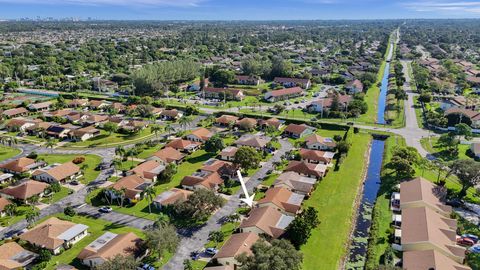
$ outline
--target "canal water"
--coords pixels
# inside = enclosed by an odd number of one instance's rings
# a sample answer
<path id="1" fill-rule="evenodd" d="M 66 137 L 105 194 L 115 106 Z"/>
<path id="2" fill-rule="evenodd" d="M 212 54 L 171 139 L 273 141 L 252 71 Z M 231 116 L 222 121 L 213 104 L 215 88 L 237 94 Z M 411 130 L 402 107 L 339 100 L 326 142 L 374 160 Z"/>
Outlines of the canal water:
<path id="1" fill-rule="evenodd" d="M 365 264 L 370 227 L 371 227 L 373 207 L 375 203 L 380 185 L 380 177 L 382 165 L 385 142 L 385 140 L 373 139 L 370 152 L 369 163 L 366 178 L 364 184 L 363 193 L 357 214 L 357 218 L 353 235 L 351 241 L 349 253 L 345 269 L 363 269 Z"/>
<path id="2" fill-rule="evenodd" d="M 385 68 L 381 83 L 380 93 L 378 102 L 377 121 L 378 124 L 386 124 L 385 119 L 385 111 L 387 100 L 389 76 L 390 63 L 388 62 L 387 61 Z"/>

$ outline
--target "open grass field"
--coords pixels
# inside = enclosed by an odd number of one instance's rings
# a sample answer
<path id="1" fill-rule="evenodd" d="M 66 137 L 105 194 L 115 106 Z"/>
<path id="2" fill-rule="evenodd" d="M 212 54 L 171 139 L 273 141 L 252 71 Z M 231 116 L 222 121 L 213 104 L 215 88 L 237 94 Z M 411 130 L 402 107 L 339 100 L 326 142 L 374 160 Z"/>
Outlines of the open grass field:
<path id="1" fill-rule="evenodd" d="M 68 220 L 75 223 L 79 223 L 87 225 L 89 227 L 88 229 L 89 235 L 77 243 L 71 248 L 65 251 L 57 256 L 53 256 L 47 265 L 46 269 L 55 269 L 57 265 L 62 264 L 69 264 L 74 266 L 78 269 L 88 269 L 79 262 L 76 257 L 81 251 L 84 248 L 93 241 L 104 233 L 108 231 L 115 233 L 123 233 L 132 232 L 143 239 L 144 235 L 142 231 L 137 229 L 114 224 L 105 221 L 101 219 L 95 219 L 87 217 L 79 216 L 69 217 L 62 214 L 55 215 L 62 219 Z M 165 263 L 169 258 L 164 258 L 159 264 Z"/>
<path id="2" fill-rule="evenodd" d="M 321 223 L 317 228 L 313 230 L 310 238 L 307 243 L 301 249 L 304 255 L 303 266 L 303 270 L 337 269 L 342 258 L 346 253 L 346 245 L 352 224 L 352 217 L 355 211 L 353 206 L 357 193 L 365 169 L 368 146 L 371 140 L 371 136 L 367 134 L 354 134 L 352 138 L 352 146 L 347 157 L 340 166 L 338 171 L 330 171 L 326 177 L 320 182 L 310 198 L 304 204 L 305 207 L 312 206 L 318 210 Z"/>
<path id="3" fill-rule="evenodd" d="M 9 147 L 2 145 L 0 145 L 0 161 L 2 161 L 13 157 L 21 153 L 21 150 L 15 148 Z"/>
<path id="4" fill-rule="evenodd" d="M 422 146 L 430 153 L 439 158 L 441 158 L 446 161 L 452 161 L 456 159 L 472 159 L 468 156 L 467 155 L 467 151 L 469 150 L 470 146 L 471 145 L 461 144 L 458 147 L 458 156 L 454 156 L 450 155 L 446 148 L 438 144 L 438 138 L 434 137 L 430 138 L 422 138 L 421 141 Z"/>
<path id="5" fill-rule="evenodd" d="M 85 170 L 82 180 L 83 183 L 88 183 L 96 179 L 100 172 L 95 170 L 98 164 L 100 164 L 102 160 L 101 157 L 94 155 L 72 155 L 50 154 L 42 154 L 37 157 L 44 159 L 48 164 L 57 163 L 64 163 L 72 161 L 76 157 L 81 156 L 85 157 L 84 163 L 78 165 L 82 167 L 82 164 L 86 164 L 89 166 Z"/>

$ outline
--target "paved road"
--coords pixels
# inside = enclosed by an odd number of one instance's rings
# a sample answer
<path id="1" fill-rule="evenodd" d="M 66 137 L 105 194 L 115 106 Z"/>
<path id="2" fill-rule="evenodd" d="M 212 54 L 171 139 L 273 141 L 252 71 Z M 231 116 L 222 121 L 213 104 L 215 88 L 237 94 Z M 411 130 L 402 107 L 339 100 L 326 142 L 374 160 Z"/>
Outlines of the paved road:
<path id="1" fill-rule="evenodd" d="M 142 230 L 154 224 L 152 220 L 145 219 L 129 215 L 116 212 L 104 213 L 100 213 L 98 208 L 90 205 L 85 205 L 77 210 L 78 214 L 86 215 L 96 219 L 99 218 L 109 221 L 116 224 L 137 228 Z"/>
<path id="2" fill-rule="evenodd" d="M 189 235 L 183 237 L 175 255 L 171 259 L 163 268 L 165 270 L 174 270 L 183 269 L 183 261 L 189 258 L 192 251 L 202 250 L 208 241 L 208 236 L 211 231 L 215 231 L 220 229 L 224 217 L 235 213 L 238 208 L 240 203 L 239 195 L 243 193 L 240 189 L 236 194 L 232 195 L 226 204 L 213 215 L 203 227 Z M 273 169 L 273 163 L 280 161 L 282 156 L 294 147 L 286 140 L 282 139 L 279 141 L 282 147 L 276 152 L 271 159 L 266 162 L 255 174 L 251 176 L 249 181 L 246 184 L 247 189 L 249 190 L 250 194 L 257 185 L 261 183 L 263 178 L 266 176 L 268 171 Z"/>

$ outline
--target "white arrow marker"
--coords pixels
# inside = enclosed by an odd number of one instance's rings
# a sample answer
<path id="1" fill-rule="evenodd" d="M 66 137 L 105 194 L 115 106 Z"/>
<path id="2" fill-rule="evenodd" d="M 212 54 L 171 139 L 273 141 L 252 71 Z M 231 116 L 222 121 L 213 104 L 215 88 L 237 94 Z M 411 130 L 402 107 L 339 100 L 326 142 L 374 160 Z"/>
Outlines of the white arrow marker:
<path id="1" fill-rule="evenodd" d="M 237 170 L 237 173 L 239 180 L 241 184 L 242 189 L 245 195 L 245 198 L 240 200 L 244 202 L 250 207 L 252 207 L 253 203 L 253 201 L 255 194 L 254 194 L 251 196 L 249 196 L 248 192 L 241 174 L 240 170 Z"/>

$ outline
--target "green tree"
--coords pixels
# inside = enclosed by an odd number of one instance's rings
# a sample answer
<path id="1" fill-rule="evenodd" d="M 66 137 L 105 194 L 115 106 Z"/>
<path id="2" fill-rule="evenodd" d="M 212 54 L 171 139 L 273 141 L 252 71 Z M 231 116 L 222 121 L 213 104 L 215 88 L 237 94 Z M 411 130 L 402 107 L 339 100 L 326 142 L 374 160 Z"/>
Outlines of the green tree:
<path id="1" fill-rule="evenodd" d="M 193 265 L 191 261 L 192 260 L 186 259 L 183 262 L 184 270 L 194 270 Z"/>
<path id="2" fill-rule="evenodd" d="M 102 263 L 92 268 L 95 270 L 130 270 L 137 269 L 138 263 L 136 259 L 132 256 L 129 256 L 117 255 L 116 256 L 105 261 Z"/>
<path id="3" fill-rule="evenodd" d="M 118 130 L 118 128 L 117 124 L 116 124 L 112 122 L 108 122 L 103 125 L 103 129 L 109 133 L 109 135 L 110 135 Z"/>
<path id="4" fill-rule="evenodd" d="M 219 69 L 212 74 L 209 79 L 215 86 L 219 87 L 223 87 L 229 84 L 234 82 L 235 78 L 235 73 L 232 71 Z"/>
<path id="5" fill-rule="evenodd" d="M 224 202 L 223 198 L 214 192 L 210 190 L 204 189 L 198 189 L 192 194 L 187 201 L 183 202 L 178 202 L 173 205 L 174 213 L 177 217 L 184 219 L 188 217 L 194 222 L 203 221 L 207 219 L 215 210 L 223 206 Z"/>
<path id="6" fill-rule="evenodd" d="M 214 153 L 219 151 L 225 148 L 225 144 L 223 139 L 217 134 L 215 134 L 215 135 L 211 137 L 206 141 L 205 145 L 205 149 L 207 152 L 211 152 Z"/>
<path id="7" fill-rule="evenodd" d="M 453 161 L 450 165 L 450 174 L 454 173 L 457 177 L 462 187 L 458 195 L 461 198 L 465 197 L 468 189 L 477 185 L 480 184 L 480 163 L 470 159 L 464 160 L 457 160 Z"/>
<path id="8" fill-rule="evenodd" d="M 142 193 L 142 197 L 145 197 L 147 199 L 149 212 L 151 215 L 151 205 L 153 201 L 154 196 L 156 195 L 155 190 L 152 186 L 148 186 Z"/>
<path id="9" fill-rule="evenodd" d="M 296 217 L 289 225 L 286 230 L 286 236 L 294 246 L 298 249 L 307 242 L 311 234 L 311 230 L 317 227 L 320 223 L 318 216 L 318 212 L 314 207 L 309 207 L 298 215 Z"/>
<path id="10" fill-rule="evenodd" d="M 177 234 L 176 229 L 173 225 L 169 224 L 161 224 L 161 225 L 151 228 L 145 231 L 146 241 L 146 246 L 161 257 L 167 252 L 174 253 L 179 244 L 180 240 Z"/>
<path id="11" fill-rule="evenodd" d="M 152 124 L 150 128 L 152 133 L 154 133 L 158 140 L 158 133 L 162 132 L 163 128 L 159 125 L 155 124 L 153 126 Z"/>
<path id="12" fill-rule="evenodd" d="M 177 166 L 174 162 L 167 164 L 165 170 L 160 174 L 159 179 L 158 177 L 160 183 L 167 183 L 171 181 L 172 177 L 176 174 L 177 170 Z"/>
<path id="13" fill-rule="evenodd" d="M 262 158 L 261 153 L 254 148 L 253 147 L 245 146 L 241 146 L 237 151 L 234 156 L 234 163 L 238 165 L 245 171 L 252 169 L 258 168 L 259 165 Z"/>
<path id="14" fill-rule="evenodd" d="M 217 244 L 223 241 L 225 237 L 224 232 L 220 230 L 218 231 L 213 231 L 209 233 L 209 240 L 213 241 Z"/>
<path id="15" fill-rule="evenodd" d="M 253 256 L 248 256 L 244 253 L 236 258 L 240 264 L 239 270 L 258 270 L 262 269 L 277 270 L 300 270 L 302 267 L 303 256 L 290 242 L 284 239 L 280 240 L 276 239 L 269 244 L 262 240 L 257 241 L 251 248 Z"/>

